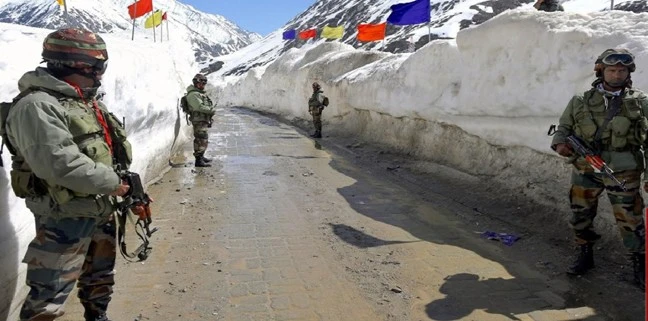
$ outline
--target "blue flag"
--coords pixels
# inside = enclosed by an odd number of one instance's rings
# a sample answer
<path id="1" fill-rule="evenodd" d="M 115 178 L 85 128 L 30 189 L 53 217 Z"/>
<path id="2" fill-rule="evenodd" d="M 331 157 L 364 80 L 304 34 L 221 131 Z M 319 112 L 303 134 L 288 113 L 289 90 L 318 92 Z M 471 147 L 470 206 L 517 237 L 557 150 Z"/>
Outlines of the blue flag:
<path id="1" fill-rule="evenodd" d="M 292 29 L 292 30 L 285 31 L 283 34 L 283 39 L 286 40 L 291 39 L 295 39 L 296 37 L 296 30 Z"/>
<path id="2" fill-rule="evenodd" d="M 430 22 L 430 0 L 414 0 L 416 1 L 405 3 L 401 3 L 390 6 L 392 11 L 387 20 L 387 22 L 394 25 L 410 25 Z"/>

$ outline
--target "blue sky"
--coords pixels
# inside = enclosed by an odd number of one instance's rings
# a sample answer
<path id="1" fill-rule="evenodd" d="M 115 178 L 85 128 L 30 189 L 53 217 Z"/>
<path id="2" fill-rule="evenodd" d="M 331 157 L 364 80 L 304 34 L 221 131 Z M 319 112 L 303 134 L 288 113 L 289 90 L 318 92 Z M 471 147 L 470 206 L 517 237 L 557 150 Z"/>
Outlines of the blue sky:
<path id="1" fill-rule="evenodd" d="M 249 31 L 256 32 L 264 36 L 273 31 L 278 29 L 291 19 L 304 11 L 317 0 L 180 0 L 180 2 L 188 4 L 203 12 L 219 14 L 243 28 Z"/>

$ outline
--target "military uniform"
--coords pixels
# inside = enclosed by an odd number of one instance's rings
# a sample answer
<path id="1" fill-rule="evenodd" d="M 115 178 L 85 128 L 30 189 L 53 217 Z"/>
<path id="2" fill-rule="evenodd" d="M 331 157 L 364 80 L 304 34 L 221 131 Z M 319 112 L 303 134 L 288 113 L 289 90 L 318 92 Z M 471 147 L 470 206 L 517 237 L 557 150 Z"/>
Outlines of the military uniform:
<path id="1" fill-rule="evenodd" d="M 316 83 L 312 85 L 314 90 L 308 102 L 309 112 L 313 118 L 313 124 L 315 129 L 315 133 L 311 136 L 317 138 L 321 138 L 322 126 L 322 122 L 321 118 L 323 109 L 325 108 L 324 101 L 325 97 L 318 84 Z"/>
<path id="2" fill-rule="evenodd" d="M 96 91 L 82 89 L 54 76 L 50 68 L 54 63 L 48 61 L 48 69 L 38 68 L 23 75 L 18 83 L 22 98 L 15 102 L 9 111 L 5 123 L 6 137 L 13 154 L 11 176 L 12 188 L 17 196 L 25 199 L 25 203 L 35 216 L 36 236 L 30 244 L 23 260 L 27 265 L 26 281 L 30 291 L 22 307 L 20 320 L 46 321 L 53 320 L 64 313 L 63 305 L 78 279 L 78 296 L 85 309 L 85 320 L 107 320 L 105 313 L 113 291 L 116 250 L 115 227 L 112 214 L 115 210 L 115 199 L 109 195 L 121 186 L 121 179 L 115 172 L 112 152 L 118 147 L 125 151 L 123 167 L 127 168 L 131 161 L 131 147 L 117 118 L 108 112 L 103 104 L 95 100 Z M 64 37 L 76 37 L 89 48 L 97 47 L 99 51 L 105 52 L 104 40 L 83 38 L 93 33 L 79 31 L 76 36 L 77 29 L 68 29 L 63 32 L 53 32 L 47 39 L 55 35 L 54 43 L 65 45 L 73 41 Z M 70 65 L 63 67 L 60 63 L 57 67 L 72 73 Z M 107 60 L 107 54 L 96 59 Z"/>
<path id="3" fill-rule="evenodd" d="M 208 128 L 211 127 L 212 118 L 215 114 L 214 105 L 211 99 L 206 95 L 204 90 L 198 89 L 193 84 L 187 87 L 187 93 L 186 98 L 189 111 L 189 118 L 192 124 L 194 135 L 194 154 L 197 163 L 205 159 L 204 155 L 208 146 Z"/>
<path id="4" fill-rule="evenodd" d="M 597 74 L 599 78 L 593 84 L 593 88 L 584 93 L 573 97 L 560 118 L 559 126 L 552 142 L 552 148 L 556 149 L 557 145 L 567 143 L 567 136 L 574 135 L 582 139 L 588 146 L 595 150 L 614 172 L 614 176 L 621 182 L 625 181 L 625 190 L 604 174 L 596 172 L 583 157 L 576 158 L 573 164 L 569 197 L 572 213 L 570 224 L 574 232 L 576 244 L 581 246 L 582 254 L 587 260 L 576 261 L 581 264 L 569 269 L 570 274 L 582 274 L 593 266 L 592 244 L 601 237 L 593 231 L 593 221 L 597 214 L 598 199 L 605 189 L 612 206 L 614 217 L 620 232 L 624 245 L 633 256 L 640 256 L 645 254 L 645 229 L 643 217 L 644 202 L 640 193 L 642 173 L 647 179 L 646 156 L 648 125 L 648 98 L 643 92 L 629 87 L 613 92 L 607 91 L 603 85 L 602 66 L 598 59 Z M 634 63 L 630 70 L 634 71 Z"/>

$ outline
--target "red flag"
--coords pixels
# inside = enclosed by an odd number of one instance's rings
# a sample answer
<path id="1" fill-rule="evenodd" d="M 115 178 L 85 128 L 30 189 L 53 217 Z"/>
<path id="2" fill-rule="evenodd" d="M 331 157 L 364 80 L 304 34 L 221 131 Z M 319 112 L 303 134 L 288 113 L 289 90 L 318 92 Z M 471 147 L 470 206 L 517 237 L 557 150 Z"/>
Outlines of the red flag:
<path id="1" fill-rule="evenodd" d="M 306 30 L 299 32 L 299 37 L 301 40 L 305 40 L 309 39 L 314 38 L 317 36 L 317 32 L 316 29 L 309 29 L 307 30 Z"/>
<path id="2" fill-rule="evenodd" d="M 129 14 L 132 20 L 133 19 L 134 19 L 142 16 L 149 12 L 153 11 L 153 7 L 152 0 L 140 0 L 135 3 L 129 6 L 128 7 Z"/>
<path id="3" fill-rule="evenodd" d="M 372 41 L 381 40 L 385 38 L 386 27 L 386 23 L 379 24 L 361 24 L 357 25 L 358 33 L 357 39 L 360 41 L 367 42 Z"/>
<path id="4" fill-rule="evenodd" d="M 167 20 L 167 12 L 165 12 L 162 17 L 162 20 Z"/>

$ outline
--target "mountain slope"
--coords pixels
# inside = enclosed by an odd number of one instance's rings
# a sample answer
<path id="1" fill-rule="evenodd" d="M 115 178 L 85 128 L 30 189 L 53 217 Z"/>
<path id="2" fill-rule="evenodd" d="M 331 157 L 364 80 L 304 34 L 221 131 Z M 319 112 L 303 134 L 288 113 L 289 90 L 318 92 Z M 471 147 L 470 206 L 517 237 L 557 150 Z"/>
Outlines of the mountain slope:
<path id="1" fill-rule="evenodd" d="M 190 42 L 195 52 L 198 63 L 203 67 L 215 57 L 233 52 L 248 45 L 261 38 L 258 34 L 246 31 L 219 15 L 207 14 L 197 10 L 191 6 L 183 4 L 175 0 L 155 0 L 155 9 L 160 9 L 168 12 L 170 38 L 183 38 Z M 132 27 L 132 21 L 128 15 L 126 7 L 134 2 L 130 0 L 68 0 L 69 26 L 82 27 L 100 33 L 122 33 L 130 35 Z M 4 22 L 51 29 L 56 29 L 67 25 L 62 8 L 53 0 L 0 0 L 0 22 Z M 149 29 L 143 29 L 144 18 L 137 18 L 136 23 L 136 38 L 142 37 L 153 38 L 153 31 Z M 156 38 L 160 37 L 158 28 Z M 162 32 L 166 33 L 166 26 Z"/>
<path id="2" fill-rule="evenodd" d="M 345 26 L 345 35 L 340 41 L 361 49 L 370 50 L 372 49 L 397 53 L 408 52 L 420 48 L 431 40 L 442 38 L 455 38 L 457 33 L 462 29 L 477 25 L 507 10 L 518 8 L 524 8 L 528 10 L 536 10 L 531 6 L 536 0 L 431 0 L 431 22 L 427 25 L 399 26 L 387 25 L 386 40 L 379 42 L 360 43 L 356 39 L 357 33 L 356 28 L 359 23 L 377 23 L 384 22 L 391 11 L 390 6 L 397 3 L 406 2 L 410 0 L 319 0 L 305 11 L 290 21 L 283 27 L 267 36 L 259 42 L 231 55 L 217 58 L 213 61 L 222 61 L 223 67 L 216 74 L 226 76 L 243 74 L 252 68 L 266 65 L 291 48 L 307 46 L 327 40 L 319 38 L 307 41 L 297 40 L 282 40 L 282 32 L 291 29 L 301 30 L 317 28 L 319 33 L 324 26 Z M 566 10 L 588 12 L 606 10 L 610 4 L 610 0 L 570 0 L 562 2 Z M 615 0 L 615 9 L 633 11 L 645 8 L 646 0 Z M 212 65 L 220 67 L 220 63 Z"/>

